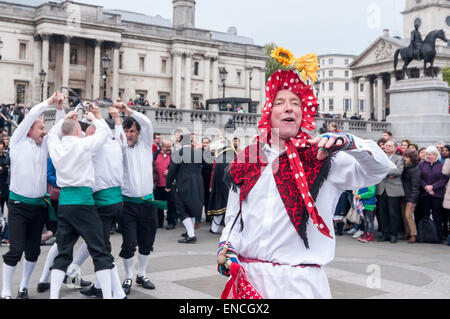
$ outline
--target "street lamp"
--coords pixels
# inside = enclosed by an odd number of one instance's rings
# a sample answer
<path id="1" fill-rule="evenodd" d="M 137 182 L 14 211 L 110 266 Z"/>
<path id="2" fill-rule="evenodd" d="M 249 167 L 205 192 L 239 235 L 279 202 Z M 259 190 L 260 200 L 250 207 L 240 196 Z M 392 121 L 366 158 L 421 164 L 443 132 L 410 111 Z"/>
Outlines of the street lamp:
<path id="1" fill-rule="evenodd" d="M 44 89 L 44 85 L 47 74 L 43 69 L 42 69 L 39 74 L 41 86 L 41 101 L 43 101 Z"/>
<path id="2" fill-rule="evenodd" d="M 228 72 L 224 66 L 222 69 L 221 67 L 219 74 L 220 72 L 221 83 L 222 81 L 223 87 L 223 97 L 225 100 L 225 83 L 227 79 L 228 73 Z"/>
<path id="3" fill-rule="evenodd" d="M 102 66 L 104 73 L 103 72 L 104 88 L 104 100 L 106 100 L 107 96 L 107 71 L 110 65 L 111 59 L 108 55 L 108 54 L 105 53 L 101 60 L 102 62 Z"/>
<path id="4" fill-rule="evenodd" d="M 249 66 L 245 69 L 248 71 L 249 75 L 249 98 L 251 101 L 252 97 L 252 90 L 251 83 L 253 78 L 252 77 L 253 67 Z"/>
<path id="5" fill-rule="evenodd" d="M 314 83 L 314 87 L 316 91 L 316 97 L 319 101 L 320 87 L 321 83 L 320 80 L 318 80 Z"/>

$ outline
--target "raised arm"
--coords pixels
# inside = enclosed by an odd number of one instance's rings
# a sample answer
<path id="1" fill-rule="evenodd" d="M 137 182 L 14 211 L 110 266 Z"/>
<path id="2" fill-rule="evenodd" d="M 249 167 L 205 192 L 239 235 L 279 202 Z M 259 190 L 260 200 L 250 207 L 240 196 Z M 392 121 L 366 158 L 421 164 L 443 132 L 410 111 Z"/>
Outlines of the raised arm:
<path id="1" fill-rule="evenodd" d="M 114 138 L 119 144 L 122 148 L 126 148 L 127 146 L 127 141 L 125 133 L 123 129 L 123 128 L 120 117 L 120 110 L 114 107 L 110 107 L 109 109 L 109 113 L 113 119 L 114 121 L 115 127 L 114 134 Z"/>
<path id="2" fill-rule="evenodd" d="M 141 128 L 140 137 L 144 143 L 145 143 L 152 148 L 153 142 L 153 127 L 152 123 L 149 118 L 142 114 L 133 110 L 127 106 L 122 102 L 114 102 L 113 106 L 126 114 L 132 117 L 140 124 Z"/>

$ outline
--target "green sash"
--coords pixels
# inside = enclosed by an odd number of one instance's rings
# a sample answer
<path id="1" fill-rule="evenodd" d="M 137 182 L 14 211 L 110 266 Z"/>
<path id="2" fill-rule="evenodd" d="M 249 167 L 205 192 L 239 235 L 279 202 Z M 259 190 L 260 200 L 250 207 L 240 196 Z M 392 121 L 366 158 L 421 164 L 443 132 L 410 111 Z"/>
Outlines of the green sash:
<path id="1" fill-rule="evenodd" d="M 166 201 L 158 201 L 154 200 L 154 196 L 155 195 L 151 194 L 149 196 L 143 197 L 135 198 L 124 196 L 123 197 L 124 202 L 129 203 L 140 204 L 144 204 L 148 206 L 153 206 L 160 209 L 167 210 L 168 210 L 168 206 Z"/>
<path id="2" fill-rule="evenodd" d="M 55 212 L 51 203 L 50 195 L 48 194 L 47 193 L 44 197 L 36 198 L 35 199 L 22 196 L 10 191 L 9 199 L 13 201 L 16 201 L 30 205 L 37 206 L 43 206 L 47 208 L 49 213 L 49 217 L 50 221 L 57 222 L 57 218 Z"/>
<path id="3" fill-rule="evenodd" d="M 95 206 L 95 203 L 92 191 L 92 189 L 88 187 L 66 187 L 61 189 L 59 200 L 59 205 L 62 206 Z"/>
<path id="4" fill-rule="evenodd" d="M 96 206 L 101 207 L 109 206 L 114 204 L 123 203 L 123 198 L 121 192 L 121 187 L 114 187 L 116 188 L 111 188 L 103 190 L 100 191 L 93 194 Z"/>

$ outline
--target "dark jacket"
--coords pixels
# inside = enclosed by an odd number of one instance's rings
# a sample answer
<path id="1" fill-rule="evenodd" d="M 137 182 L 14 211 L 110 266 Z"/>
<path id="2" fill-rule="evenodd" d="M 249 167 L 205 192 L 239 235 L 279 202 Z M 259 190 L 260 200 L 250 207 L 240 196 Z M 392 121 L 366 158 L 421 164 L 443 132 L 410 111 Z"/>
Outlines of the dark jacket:
<path id="1" fill-rule="evenodd" d="M 419 166 L 421 173 L 421 196 L 426 197 L 440 198 L 444 198 L 445 191 L 445 187 L 448 180 L 448 177 L 442 173 L 443 167 L 443 163 L 437 162 L 432 165 L 425 161 L 421 163 L 420 162 Z M 432 185 L 434 190 L 434 196 L 429 195 L 423 188 L 428 185 Z"/>
<path id="2" fill-rule="evenodd" d="M 2 168 L 0 172 L 0 198 L 4 199 L 9 197 L 10 172 L 10 158 L 8 152 L 3 152 L 3 153 L 0 157 L 0 167 Z"/>
<path id="3" fill-rule="evenodd" d="M 410 164 L 409 166 L 405 166 L 402 176 L 402 180 L 405 193 L 405 201 L 411 203 L 418 203 L 420 196 L 420 191 L 421 187 L 420 185 L 421 173 L 419 167 L 415 164 Z"/>

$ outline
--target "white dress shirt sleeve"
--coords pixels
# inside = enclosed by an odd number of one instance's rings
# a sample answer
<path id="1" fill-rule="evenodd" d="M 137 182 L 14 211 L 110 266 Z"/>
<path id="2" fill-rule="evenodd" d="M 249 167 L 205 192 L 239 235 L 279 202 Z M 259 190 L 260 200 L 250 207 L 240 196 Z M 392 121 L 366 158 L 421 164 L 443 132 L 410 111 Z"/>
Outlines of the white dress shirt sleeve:
<path id="1" fill-rule="evenodd" d="M 351 151 L 340 151 L 333 160 L 331 169 L 327 180 L 340 190 L 355 190 L 366 187 L 377 185 L 380 181 L 386 177 L 390 170 L 391 166 L 391 162 L 387 156 L 378 146 L 374 141 L 368 140 L 363 140 L 357 137 L 354 137 L 357 148 Z"/>
<path id="2" fill-rule="evenodd" d="M 49 154 L 51 159 L 53 160 L 57 160 L 57 156 L 56 149 L 59 144 L 60 144 L 62 135 L 62 126 L 64 122 L 64 118 L 63 120 L 58 121 L 51 129 L 47 135 L 47 145 Z"/>
<path id="3" fill-rule="evenodd" d="M 236 191 L 230 189 L 225 217 L 225 221 L 226 227 L 223 229 L 221 237 L 220 242 L 226 241 L 229 236 L 229 242 L 238 253 L 240 249 L 240 240 L 241 236 L 240 231 L 241 225 L 240 220 L 237 221 L 233 229 L 231 230 L 232 226 L 240 210 L 240 192 L 238 188 Z M 240 219 L 242 218 L 242 214 L 239 218 Z M 232 232 L 230 236 L 230 231 Z"/>
<path id="4" fill-rule="evenodd" d="M 134 110 L 131 116 L 141 125 L 141 128 L 140 137 L 143 142 L 151 147 L 152 147 L 153 143 L 153 127 L 152 123 L 148 117 L 141 113 Z"/>
<path id="5" fill-rule="evenodd" d="M 93 125 L 96 127 L 96 131 L 94 135 L 84 138 L 83 139 L 83 149 L 90 152 L 95 153 L 103 144 L 108 136 L 109 132 L 109 128 L 106 122 L 103 119 L 99 120 L 97 119 L 93 121 Z"/>
<path id="6" fill-rule="evenodd" d="M 12 136 L 10 141 L 10 145 L 12 146 L 26 138 L 29 132 L 35 121 L 39 119 L 42 115 L 44 111 L 48 108 L 47 102 L 42 102 L 32 108 L 28 114 L 17 128 Z"/>
<path id="7" fill-rule="evenodd" d="M 115 128 L 114 133 L 114 137 L 115 139 L 119 144 L 122 148 L 126 148 L 128 146 L 126 136 L 122 125 L 116 125 Z"/>

